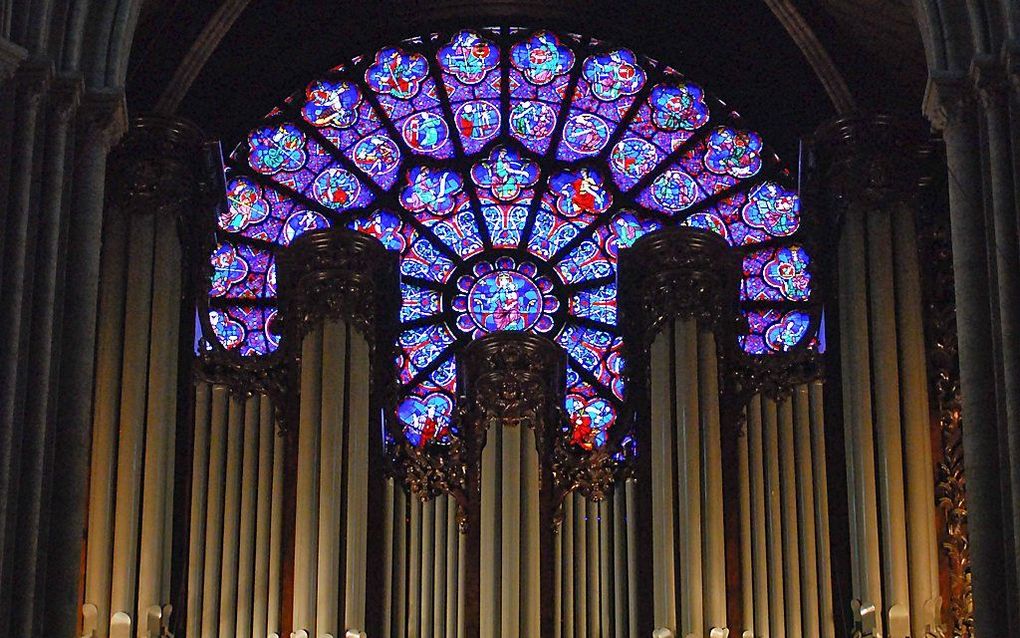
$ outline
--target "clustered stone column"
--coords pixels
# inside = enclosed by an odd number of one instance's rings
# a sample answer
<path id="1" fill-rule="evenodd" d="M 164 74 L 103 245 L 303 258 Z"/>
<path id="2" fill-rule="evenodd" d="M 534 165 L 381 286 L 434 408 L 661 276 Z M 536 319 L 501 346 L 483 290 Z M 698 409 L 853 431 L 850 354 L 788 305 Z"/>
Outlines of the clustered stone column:
<path id="1" fill-rule="evenodd" d="M 962 426 L 974 602 L 974 632 L 979 635 L 1004 635 L 1020 621 L 1020 557 L 1020 388 L 1020 282 L 1018 252 L 1017 190 L 1020 179 L 1016 140 L 1020 134 L 1020 80 L 1016 39 L 1002 48 L 1002 55 L 977 53 L 966 70 L 950 67 L 930 72 L 925 112 L 945 141 L 953 265 L 956 293 L 956 319 L 962 404 Z"/>
<path id="2" fill-rule="evenodd" d="M 838 316 L 844 433 L 849 501 L 854 623 L 860 634 L 903 638 L 939 631 L 942 625 L 936 532 L 934 461 L 931 452 L 932 427 L 929 412 L 917 229 L 919 183 L 924 156 L 931 153 L 922 127 L 881 116 L 843 118 L 818 130 L 813 141 L 814 191 L 840 233 L 838 253 L 838 303 L 832 315 Z"/>
<path id="3" fill-rule="evenodd" d="M 31 25 L 46 17 L 44 10 L 23 21 L 29 32 L 0 36 L 0 95 L 3 99 L 0 136 L 0 199 L 6 215 L 0 250 L 3 266 L 0 305 L 0 529 L 0 631 L 27 635 L 70 635 L 77 625 L 81 538 L 84 523 L 100 238 L 104 215 L 104 187 L 107 152 L 125 128 L 123 93 L 84 83 L 74 49 L 63 60 L 53 61 Z M 56 29 L 52 35 L 56 43 L 61 35 Z M 49 32 L 36 24 L 37 33 Z"/>

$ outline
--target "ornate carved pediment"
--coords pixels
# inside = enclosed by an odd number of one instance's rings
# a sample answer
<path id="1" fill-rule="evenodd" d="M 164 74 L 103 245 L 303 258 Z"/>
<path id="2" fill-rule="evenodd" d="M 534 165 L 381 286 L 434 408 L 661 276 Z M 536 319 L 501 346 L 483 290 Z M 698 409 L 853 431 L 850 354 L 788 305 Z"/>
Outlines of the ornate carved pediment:
<path id="1" fill-rule="evenodd" d="M 280 290 L 280 317 L 278 329 L 285 339 L 296 345 L 310 328 L 326 319 L 349 321 L 373 344 L 384 338 L 391 340 L 399 302 L 397 286 L 397 257 L 387 250 L 374 238 L 342 228 L 329 228 L 305 233 L 296 239 L 278 258 L 277 264 Z"/>
<path id="2" fill-rule="evenodd" d="M 155 213 L 181 215 L 184 207 L 199 206 L 205 182 L 202 170 L 202 132 L 186 120 L 157 116 L 136 117 L 131 123 L 126 134 L 112 150 L 110 159 L 109 196 L 114 204 L 129 214 Z"/>
<path id="3" fill-rule="evenodd" d="M 918 155 L 930 152 L 927 133 L 917 122 L 906 122 L 885 115 L 841 117 L 822 127 L 815 133 L 811 142 L 814 169 L 812 177 L 812 192 L 821 195 L 818 202 L 827 209 L 833 228 L 837 227 L 843 211 L 849 205 L 862 205 L 880 209 L 916 197 L 918 183 L 924 175 L 918 162 L 913 161 Z"/>
<path id="4" fill-rule="evenodd" d="M 678 319 L 693 319 L 722 333 L 733 334 L 739 317 L 736 306 L 741 274 L 739 258 L 720 235 L 700 228 L 679 227 L 660 230 L 641 238 L 629 249 L 622 252 L 619 266 L 621 321 L 630 339 L 628 347 L 632 350 L 645 348 L 664 321 Z"/>
<path id="5" fill-rule="evenodd" d="M 464 348 L 459 359 L 461 393 L 465 396 L 463 417 L 484 427 L 525 427 L 540 428 L 563 419 L 561 408 L 565 384 L 566 357 L 562 349 L 547 339 L 535 335 L 517 332 L 496 332 L 473 341 Z"/>

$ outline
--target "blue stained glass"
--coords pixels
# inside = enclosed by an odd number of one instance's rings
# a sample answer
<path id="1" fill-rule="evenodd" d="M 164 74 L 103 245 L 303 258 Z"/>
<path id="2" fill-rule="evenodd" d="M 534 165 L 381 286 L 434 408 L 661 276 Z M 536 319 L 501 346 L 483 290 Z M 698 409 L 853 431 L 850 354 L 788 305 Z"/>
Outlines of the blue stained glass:
<path id="1" fill-rule="evenodd" d="M 682 225 L 711 231 L 719 235 L 725 239 L 729 240 L 729 230 L 725 222 L 716 215 L 711 212 L 706 212 L 702 211 L 691 215 L 681 223 Z"/>
<path id="2" fill-rule="evenodd" d="M 430 442 L 447 443 L 451 437 L 451 422 L 453 411 L 453 401 L 447 394 L 438 392 L 422 396 L 412 395 L 405 398 L 400 404 L 397 411 L 398 417 L 403 427 L 404 434 L 412 445 L 420 447 Z"/>
<path id="3" fill-rule="evenodd" d="M 398 341 L 402 351 L 400 357 L 400 368 L 401 382 L 407 384 L 422 370 L 426 368 L 453 342 L 453 338 L 448 329 L 442 325 L 433 325 L 406 330 L 401 333 Z"/>
<path id="4" fill-rule="evenodd" d="M 452 153 L 452 146 L 449 140 L 449 127 L 444 119 L 436 111 L 420 111 L 403 120 L 400 130 L 404 142 L 415 152 L 440 158 L 449 157 Z"/>
<path id="5" fill-rule="evenodd" d="M 497 248 L 514 248 L 520 244 L 522 232 L 527 220 L 529 209 L 527 204 L 509 204 L 483 198 L 481 204 L 483 217 L 493 246 Z M 529 195 L 526 199 L 531 199 Z"/>
<path id="6" fill-rule="evenodd" d="M 493 149 L 488 158 L 474 165 L 471 172 L 473 182 L 483 188 L 487 188 L 496 199 L 506 202 L 519 201 L 522 190 L 535 184 L 539 176 L 539 169 L 536 163 L 522 158 L 515 150 L 501 146 Z"/>
<path id="7" fill-rule="evenodd" d="M 728 175 L 742 179 L 752 177 L 760 170 L 762 163 L 760 155 L 762 147 L 762 140 L 758 134 L 747 131 L 740 131 L 726 127 L 721 127 L 712 132 L 708 140 L 708 147 L 704 161 L 709 170 L 720 175 Z"/>
<path id="8" fill-rule="evenodd" d="M 626 49 L 619 49 L 606 54 L 591 56 L 585 60 L 583 67 L 583 77 L 591 88 L 593 94 L 599 99 L 606 102 L 613 101 L 624 95 L 633 95 L 639 91 L 644 84 L 646 77 L 645 73 L 638 63 L 634 53 Z"/>
<path id="9" fill-rule="evenodd" d="M 308 231 L 327 228 L 331 226 L 329 220 L 319 212 L 307 210 L 297 210 L 287 218 L 284 224 L 282 242 L 284 245 L 288 245 L 301 235 Z"/>
<path id="10" fill-rule="evenodd" d="M 296 171 L 303 167 L 307 158 L 305 147 L 305 137 L 295 124 L 287 123 L 257 128 L 248 136 L 249 152 L 249 162 L 252 168 L 262 174 L 270 175 L 283 171 Z"/>
<path id="11" fill-rule="evenodd" d="M 227 205 L 219 218 L 219 227 L 228 232 L 237 233 L 249 227 L 260 224 L 269 216 L 270 206 L 262 194 L 262 189 L 250 179 L 245 177 L 239 177 L 230 181 L 227 185 Z"/>
<path id="12" fill-rule="evenodd" d="M 403 282 L 400 284 L 402 303 L 400 313 L 400 321 L 404 323 L 436 315 L 440 312 L 442 306 L 440 292 Z"/>
<path id="13" fill-rule="evenodd" d="M 401 255 L 400 270 L 402 275 L 417 277 L 443 284 L 449 277 L 454 268 L 453 262 L 445 256 L 428 240 L 422 237 L 414 229 L 405 229 L 405 239 L 410 247 Z"/>
<path id="14" fill-rule="evenodd" d="M 617 289 L 616 284 L 612 283 L 576 293 L 571 296 L 569 307 L 570 314 L 602 323 L 611 326 L 617 326 Z"/>
<path id="15" fill-rule="evenodd" d="M 809 257 L 801 245 L 789 239 L 800 230 L 800 200 L 785 180 L 762 180 L 768 161 L 760 135 L 735 127 L 730 111 L 715 112 L 703 89 L 670 69 L 659 68 L 660 82 L 648 87 L 648 64 L 626 49 L 604 49 L 598 42 L 514 29 L 508 56 L 496 44 L 500 28 L 418 38 L 352 61 L 359 74 L 339 67 L 255 126 L 230 157 L 244 168 L 225 172 L 226 197 L 217 208 L 217 246 L 210 255 L 208 327 L 222 348 L 248 356 L 268 355 L 279 347 L 279 336 L 271 327 L 277 314 L 275 253 L 237 238 L 251 238 L 286 249 L 301 233 L 338 223 L 374 238 L 399 255 L 402 331 L 397 365 L 402 388 L 396 416 L 410 444 L 448 443 L 459 435 L 452 420 L 457 389 L 454 344 L 500 329 L 550 334 L 569 354 L 566 404 L 572 444 L 588 450 L 604 445 L 624 395 L 622 340 L 613 333 L 618 321 L 616 267 L 621 249 L 664 226 L 684 225 L 714 231 L 735 247 L 768 242 L 768 248 L 743 250 L 742 299 L 755 307 L 742 310 L 750 328 L 738 344 L 753 356 L 780 353 L 813 341 L 810 313 L 798 307 L 812 295 Z M 394 212 L 372 208 L 377 196 L 396 199 L 403 209 Z M 423 50 L 435 44 L 435 75 Z"/>
<path id="16" fill-rule="evenodd" d="M 214 269 L 209 294 L 213 297 L 222 297 L 232 299 L 257 299 L 275 296 L 275 282 L 269 279 L 270 274 L 275 280 L 275 270 L 270 270 L 274 263 L 274 256 L 268 251 L 242 244 L 235 246 L 224 243 L 218 246 L 211 256 L 211 263 Z"/>
<path id="17" fill-rule="evenodd" d="M 744 277 L 741 290 L 741 300 L 806 301 L 810 295 L 810 275 L 808 271 L 809 258 L 805 250 L 799 244 L 783 247 L 758 251 L 745 256 L 743 264 Z"/>
<path id="18" fill-rule="evenodd" d="M 586 450 L 592 450 L 602 447 L 607 442 L 607 434 L 617 419 L 617 412 L 615 407 L 608 401 L 595 393 L 588 384 L 573 387 L 567 396 L 565 406 L 571 428 L 571 434 L 570 443 Z"/>
<path id="19" fill-rule="evenodd" d="M 331 126 L 341 129 L 351 127 L 358 119 L 358 108 L 362 100 L 361 92 L 354 84 L 344 81 L 321 80 L 313 83 L 306 89 L 306 102 L 301 111 L 302 115 L 307 121 L 316 126 Z"/>
<path id="20" fill-rule="evenodd" d="M 469 85 L 477 84 L 483 81 L 487 73 L 499 64 L 499 49 L 490 41 L 471 31 L 461 31 L 455 35 L 447 45 L 439 49 L 437 57 L 443 71 L 452 75 L 461 83 Z"/>
<path id="21" fill-rule="evenodd" d="M 463 179 L 460 175 L 453 171 L 442 169 L 436 169 L 426 166 L 416 166 L 409 171 L 405 182 L 406 186 L 401 190 L 400 197 L 401 204 L 410 212 L 417 213 L 424 211 L 437 215 L 446 215 L 453 212 L 456 202 L 456 195 L 463 190 Z"/>
<path id="22" fill-rule="evenodd" d="M 771 354 L 788 351 L 802 342 L 807 335 L 810 324 L 810 315 L 803 311 L 797 310 L 784 312 L 775 308 L 763 311 L 753 310 L 743 311 L 749 325 L 749 334 L 739 337 L 740 346 L 748 353 L 754 355 Z"/>
<path id="23" fill-rule="evenodd" d="M 595 240 L 603 240 L 608 232 L 605 227 L 599 229 L 603 234 L 595 239 L 590 239 L 583 241 L 575 248 L 556 266 L 556 270 L 566 283 L 575 284 L 602 278 L 615 276 L 615 263 L 608 258 Z"/>
<path id="24" fill-rule="evenodd" d="M 407 100 L 417 95 L 423 82 L 428 75 L 428 64 L 424 56 L 416 53 L 409 53 L 396 47 L 389 47 L 380 50 L 375 57 L 374 63 L 366 70 L 365 81 L 372 90 L 382 95 L 388 95 L 401 100 Z"/>
<path id="25" fill-rule="evenodd" d="M 478 100 L 460 103 L 454 110 L 454 118 L 466 153 L 476 153 L 486 142 L 494 137 L 500 132 L 501 120 L 500 110 L 497 102 L 488 100 Z"/>
<path id="26" fill-rule="evenodd" d="M 549 182 L 550 191 L 556 196 L 555 205 L 557 211 L 565 217 L 572 218 L 584 213 L 597 214 L 604 212 L 609 209 L 613 202 L 612 195 L 605 189 L 603 179 L 599 173 L 585 166 L 575 170 L 564 171 L 552 177 Z"/>
<path id="27" fill-rule="evenodd" d="M 597 371 L 604 354 L 611 346 L 613 342 L 613 336 L 606 332 L 590 328 L 573 325 L 567 325 L 556 338 L 557 343 L 564 347 L 570 357 L 584 369 L 593 372 Z"/>
<path id="28" fill-rule="evenodd" d="M 521 100 L 515 101 L 509 115 L 509 126 L 512 135 L 527 146 L 531 151 L 543 154 L 548 147 L 557 119 L 557 112 L 553 105 L 538 100 Z"/>
<path id="29" fill-rule="evenodd" d="M 407 244 L 404 234 L 403 222 L 395 215 L 386 211 L 378 211 L 370 215 L 361 217 L 352 221 L 348 226 L 352 229 L 374 237 L 380 241 L 386 249 L 402 253 Z"/>
<path id="30" fill-rule="evenodd" d="M 573 66 L 575 57 L 573 51 L 561 42 L 557 36 L 547 31 L 541 31 L 534 34 L 529 38 L 513 46 L 511 50 L 511 60 L 514 67 L 521 72 L 528 82 L 537 85 L 549 84 L 554 78 L 568 72 Z"/>
<path id="31" fill-rule="evenodd" d="M 568 117 L 564 127 L 562 141 L 557 154 L 559 159 L 568 161 L 595 154 L 604 148 L 618 124 L 633 104 L 634 96 L 645 83 L 646 75 L 633 53 L 625 49 L 619 49 L 603 55 L 590 56 L 585 60 L 581 77 L 576 87 Z"/>
<path id="32" fill-rule="evenodd" d="M 791 235 L 799 228 L 800 202 L 799 196 L 793 191 L 773 182 L 766 182 L 752 189 L 748 202 L 741 211 L 744 221 L 753 228 L 764 230 L 768 235 L 779 237 Z"/>
<path id="33" fill-rule="evenodd" d="M 213 297 L 221 297 L 226 296 L 231 287 L 247 278 L 250 268 L 248 263 L 238 254 L 235 246 L 228 244 L 221 244 L 213 251 L 210 262 L 213 267 L 213 272 L 209 294 Z"/>
<path id="34" fill-rule="evenodd" d="M 470 271 L 457 279 L 458 294 L 453 299 L 453 310 L 458 313 L 456 324 L 460 330 L 476 337 L 486 333 L 505 330 L 518 331 L 531 330 L 541 333 L 550 331 L 554 325 L 553 315 L 559 308 L 560 302 L 553 294 L 554 284 L 548 276 L 542 275 L 534 264 L 529 262 L 518 263 L 510 257 L 501 257 L 493 262 L 477 262 Z"/>
<path id="35" fill-rule="evenodd" d="M 582 227 L 568 221 L 564 218 L 553 213 L 547 201 L 543 201 L 537 212 L 531 237 L 528 244 L 528 248 L 530 252 L 544 259 L 549 259 L 581 232 Z M 583 223 L 589 220 L 582 220 Z"/>
<path id="36" fill-rule="evenodd" d="M 372 198 L 367 189 L 363 190 L 360 182 L 351 172 L 339 167 L 332 167 L 324 170 L 317 175 L 311 185 L 310 196 L 325 207 L 338 211 L 342 211 L 356 206 L 362 207 L 371 202 Z"/>
<path id="37" fill-rule="evenodd" d="M 659 229 L 663 226 L 659 221 L 640 217 L 631 211 L 622 211 L 613 218 L 609 226 L 610 234 L 604 245 L 606 253 L 614 258 L 618 258 L 620 249 L 630 247 L 639 239 L 646 234 Z"/>

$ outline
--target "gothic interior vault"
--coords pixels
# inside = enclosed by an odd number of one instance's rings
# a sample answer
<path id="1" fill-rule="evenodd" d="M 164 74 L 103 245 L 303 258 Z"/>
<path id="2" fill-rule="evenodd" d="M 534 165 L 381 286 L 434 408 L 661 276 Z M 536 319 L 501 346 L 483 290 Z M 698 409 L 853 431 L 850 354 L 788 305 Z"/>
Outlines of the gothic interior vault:
<path id="1" fill-rule="evenodd" d="M 1014 0 L 559 2 L 347 2 L 0 1 L 0 255 L 0 409 L 0 632 L 18 636 L 263 638 L 460 637 L 894 638 L 1004 636 L 1020 633 L 1020 412 L 1018 174 L 1020 8 Z"/>

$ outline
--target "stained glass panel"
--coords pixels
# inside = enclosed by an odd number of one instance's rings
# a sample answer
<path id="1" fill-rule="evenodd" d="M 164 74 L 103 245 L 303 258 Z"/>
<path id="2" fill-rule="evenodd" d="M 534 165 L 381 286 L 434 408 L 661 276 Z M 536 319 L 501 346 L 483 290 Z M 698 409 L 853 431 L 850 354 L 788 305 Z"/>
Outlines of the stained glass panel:
<path id="1" fill-rule="evenodd" d="M 399 255 L 400 329 L 396 366 L 401 388 L 395 418 L 412 445 L 447 444 L 455 438 L 456 350 L 466 342 L 492 331 L 517 330 L 547 335 L 569 354 L 566 407 L 572 444 L 587 450 L 604 445 L 626 399 L 617 303 L 619 254 L 641 237 L 666 226 L 683 225 L 715 231 L 739 251 L 744 271 L 739 292 L 748 331 L 738 336 L 740 348 L 752 356 L 779 354 L 814 342 L 811 260 L 801 237 L 801 202 L 759 135 L 749 130 L 698 84 L 631 51 L 550 32 L 492 28 L 415 38 L 337 67 L 276 108 L 239 143 L 224 172 L 225 198 L 216 209 L 217 229 L 208 290 L 208 337 L 224 350 L 246 357 L 266 356 L 277 350 L 275 256 L 304 232 L 337 224 L 371 236 Z"/>

